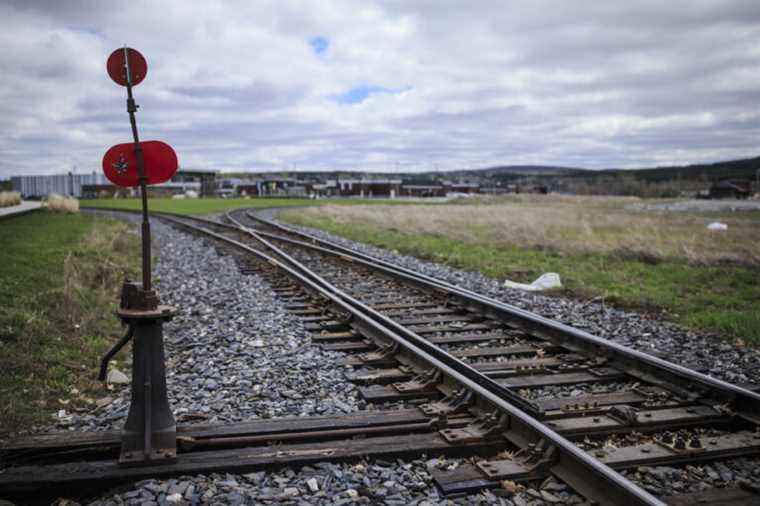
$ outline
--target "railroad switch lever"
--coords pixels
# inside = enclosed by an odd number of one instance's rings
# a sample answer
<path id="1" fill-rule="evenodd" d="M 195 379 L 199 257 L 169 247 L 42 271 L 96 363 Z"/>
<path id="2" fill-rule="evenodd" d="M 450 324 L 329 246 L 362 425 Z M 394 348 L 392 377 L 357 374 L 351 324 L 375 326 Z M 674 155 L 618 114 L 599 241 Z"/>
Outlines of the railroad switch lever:
<path id="1" fill-rule="evenodd" d="M 119 85 L 126 87 L 127 96 L 126 103 L 133 139 L 132 143 L 117 144 L 107 151 L 103 159 L 103 169 L 108 179 L 120 187 L 140 187 L 142 206 L 141 238 L 142 246 L 142 283 L 135 283 L 127 279 L 122 286 L 121 303 L 116 314 L 129 329 L 126 335 L 102 358 L 100 375 L 104 378 L 108 362 L 129 340 L 133 338 L 133 359 L 130 408 L 122 434 L 122 445 L 119 460 L 120 465 L 149 465 L 173 461 L 176 457 L 176 425 L 167 397 L 163 332 L 163 323 L 170 320 L 177 312 L 173 307 L 161 305 L 157 293 L 152 289 L 151 270 L 151 240 L 147 186 L 168 181 L 179 167 L 176 154 L 170 146 L 159 141 L 140 142 L 136 117 L 138 107 L 133 95 L 133 87 L 144 81 L 147 71 L 147 62 L 139 52 L 126 46 L 111 53 L 106 64 L 109 76 Z"/>
<path id="2" fill-rule="evenodd" d="M 109 362 L 134 335 L 134 327 L 129 324 L 127 332 L 104 356 L 101 360 L 100 370 L 98 378 L 99 381 L 105 381 L 107 378 L 107 370 Z"/>
<path id="3" fill-rule="evenodd" d="M 163 323 L 170 320 L 177 312 L 173 307 L 160 305 L 156 293 L 143 291 L 140 284 L 126 280 L 122 286 L 121 303 L 117 315 L 131 330 L 114 348 L 114 353 L 128 341 L 128 335 L 134 338 L 130 409 L 122 434 L 122 445 L 119 464 L 135 466 L 173 462 L 176 458 L 176 425 L 167 397 L 163 335 Z"/>

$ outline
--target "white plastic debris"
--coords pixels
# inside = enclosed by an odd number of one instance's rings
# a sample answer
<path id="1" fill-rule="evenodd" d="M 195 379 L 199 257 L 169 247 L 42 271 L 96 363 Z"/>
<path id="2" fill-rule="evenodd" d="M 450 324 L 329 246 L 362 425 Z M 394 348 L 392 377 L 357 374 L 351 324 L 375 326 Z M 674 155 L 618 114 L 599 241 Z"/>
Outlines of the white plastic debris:
<path id="1" fill-rule="evenodd" d="M 114 384 L 125 384 L 129 383 L 129 378 L 122 372 L 117 369 L 113 368 L 109 372 L 107 376 L 107 383 Z"/>
<path id="2" fill-rule="evenodd" d="M 182 501 L 182 496 L 178 493 L 167 495 L 165 499 L 167 504 L 180 504 Z"/>
<path id="3" fill-rule="evenodd" d="M 519 283 L 508 280 L 505 280 L 504 285 L 506 287 L 524 290 L 527 291 L 540 291 L 549 289 L 562 287 L 560 276 L 556 273 L 546 273 L 543 274 L 533 282 L 529 284 Z"/>
<path id="4" fill-rule="evenodd" d="M 65 409 L 60 409 L 54 416 L 53 414 L 54 418 L 57 418 L 60 424 L 67 424 L 71 423 L 73 419 L 73 415 L 68 413 Z"/>
<path id="5" fill-rule="evenodd" d="M 728 229 L 728 225 L 724 223 L 718 222 L 714 222 L 707 225 L 707 229 L 709 230 L 716 231 L 724 231 Z"/>

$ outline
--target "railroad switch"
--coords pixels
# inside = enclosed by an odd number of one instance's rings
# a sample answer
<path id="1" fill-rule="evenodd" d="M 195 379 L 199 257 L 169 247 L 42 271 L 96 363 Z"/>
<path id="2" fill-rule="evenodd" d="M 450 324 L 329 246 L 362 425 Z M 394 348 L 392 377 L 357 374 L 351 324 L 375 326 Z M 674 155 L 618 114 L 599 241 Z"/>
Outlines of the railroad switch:
<path id="1" fill-rule="evenodd" d="M 177 312 L 173 307 L 158 304 L 158 297 L 154 291 L 143 291 L 141 285 L 127 280 L 122 287 L 121 305 L 116 314 L 128 328 L 127 334 L 102 358 L 100 379 L 104 379 L 108 362 L 130 339 L 134 339 L 131 391 L 131 402 L 127 420 L 122 432 L 122 445 L 119 460 L 120 465 L 141 465 L 173 462 L 176 458 L 176 425 L 167 397 L 163 335 L 163 323 L 170 320 Z"/>

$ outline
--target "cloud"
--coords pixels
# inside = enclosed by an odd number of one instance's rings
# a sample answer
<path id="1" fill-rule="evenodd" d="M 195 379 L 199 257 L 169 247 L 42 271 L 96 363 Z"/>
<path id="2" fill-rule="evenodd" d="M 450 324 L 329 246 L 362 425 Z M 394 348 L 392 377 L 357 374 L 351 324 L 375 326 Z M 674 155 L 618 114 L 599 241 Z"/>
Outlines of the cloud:
<path id="1" fill-rule="evenodd" d="M 169 141 L 184 166 L 222 170 L 323 169 L 413 170 L 450 169 L 497 164 L 553 164 L 598 168 L 698 162 L 757 155 L 760 115 L 755 105 L 760 97 L 760 5 L 754 0 L 715 0 L 616 2 L 551 1 L 547 0 L 466 3 L 445 0 L 365 2 L 330 0 L 311 6 L 293 2 L 188 2 L 179 0 L 51 3 L 14 0 L 0 5 L 0 70 L 0 175 L 98 169 L 105 149 L 130 138 L 123 91 L 105 74 L 105 60 L 112 50 L 126 43 L 142 51 L 149 63 L 148 77 L 135 89 L 141 138 Z"/>

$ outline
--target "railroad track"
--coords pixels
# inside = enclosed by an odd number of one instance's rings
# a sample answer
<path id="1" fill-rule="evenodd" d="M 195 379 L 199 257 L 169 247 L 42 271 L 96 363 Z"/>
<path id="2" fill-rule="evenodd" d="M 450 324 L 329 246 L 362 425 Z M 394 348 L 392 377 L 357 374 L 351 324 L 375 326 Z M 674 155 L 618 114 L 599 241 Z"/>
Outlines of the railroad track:
<path id="1" fill-rule="evenodd" d="M 347 353 L 345 363 L 355 368 L 346 378 L 359 384 L 361 397 L 382 409 L 344 416 L 257 421 L 225 427 L 187 426 L 178 428 L 179 458 L 175 465 L 123 469 L 102 458 L 118 450 L 118 433 L 88 434 L 65 438 L 55 435 L 18 439 L 2 447 L 5 472 L 0 474 L 0 491 L 19 493 L 34 487 L 53 489 L 96 481 L 103 486 L 130 479 L 176 475 L 180 473 L 254 469 L 335 459 L 436 454 L 473 456 L 472 463 L 435 474 L 437 485 L 447 494 L 465 493 L 509 483 L 534 482 L 553 476 L 584 497 L 602 504 L 681 504 L 720 497 L 732 504 L 755 504 L 760 497 L 750 488 L 735 487 L 658 499 L 620 472 L 645 466 L 678 465 L 756 455 L 760 452 L 760 395 L 615 344 L 520 309 L 315 238 L 241 211 L 227 214 L 228 224 L 160 214 L 166 221 L 222 244 L 238 258 L 243 272 L 254 271 L 268 278 L 273 288 L 325 348 Z M 45 475 L 40 477 L 40 461 L 58 462 L 44 467 Z M 74 472 L 66 461 L 78 461 Z"/>

